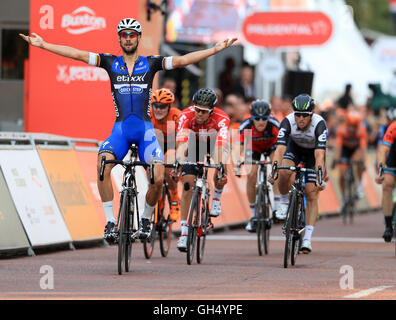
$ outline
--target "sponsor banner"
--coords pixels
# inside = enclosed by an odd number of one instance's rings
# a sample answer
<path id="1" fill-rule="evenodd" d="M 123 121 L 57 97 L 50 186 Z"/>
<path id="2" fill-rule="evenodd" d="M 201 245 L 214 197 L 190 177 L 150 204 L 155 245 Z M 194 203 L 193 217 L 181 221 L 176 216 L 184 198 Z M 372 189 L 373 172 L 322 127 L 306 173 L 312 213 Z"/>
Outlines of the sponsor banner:
<path id="1" fill-rule="evenodd" d="M 7 250 L 29 248 L 30 246 L 29 241 L 26 235 L 11 196 L 1 169 L 0 170 L 0 251 Z"/>
<path id="2" fill-rule="evenodd" d="M 261 47 L 268 47 L 272 48 L 285 47 L 295 47 L 319 45 L 325 44 L 330 38 L 333 32 L 333 27 L 332 22 L 328 16 L 321 12 L 299 11 L 293 12 L 257 12 L 246 17 L 242 24 L 241 31 L 245 42 L 249 44 Z"/>
<path id="3" fill-rule="evenodd" d="M 72 241 L 70 235 L 57 204 L 39 157 L 35 150 L 0 150 L 0 164 L 14 203 L 32 247 L 68 242 Z"/>
<path id="4" fill-rule="evenodd" d="M 103 238 L 103 228 L 95 209 L 89 192 L 80 169 L 74 150 L 58 150 L 44 149 L 37 145 L 38 151 L 53 191 L 58 204 L 71 236 L 73 240 L 82 240 L 99 238 Z M 96 161 L 91 164 L 95 167 Z"/>
<path id="5" fill-rule="evenodd" d="M 103 69 L 94 67 L 79 61 L 63 57 L 35 47 L 29 46 L 29 69 L 25 80 L 28 85 L 28 100 L 25 109 L 25 132 L 43 132 L 73 137 L 85 137 L 104 141 L 110 134 L 115 120 L 115 112 L 107 73 Z M 109 53 L 117 55 L 123 54 L 119 44 L 116 28 L 120 20 L 126 17 L 138 17 L 139 1 L 114 0 L 109 2 L 92 0 L 59 1 L 51 0 L 30 0 L 30 32 L 39 34 L 48 43 L 68 46 L 82 50 L 97 53 Z M 158 41 L 151 49 L 151 54 L 157 54 L 159 50 Z M 150 38 L 150 34 L 146 33 L 146 37 Z"/>
<path id="6" fill-rule="evenodd" d="M 98 216 L 102 229 L 104 229 L 106 222 L 105 214 L 97 185 L 97 169 L 96 165 L 97 161 L 97 151 L 87 151 L 75 150 L 76 157 L 83 176 L 85 182 L 89 191 L 93 205 Z M 117 188 L 113 180 L 114 199 L 113 200 L 113 209 L 115 220 L 118 216 L 118 210 L 120 198 Z"/>

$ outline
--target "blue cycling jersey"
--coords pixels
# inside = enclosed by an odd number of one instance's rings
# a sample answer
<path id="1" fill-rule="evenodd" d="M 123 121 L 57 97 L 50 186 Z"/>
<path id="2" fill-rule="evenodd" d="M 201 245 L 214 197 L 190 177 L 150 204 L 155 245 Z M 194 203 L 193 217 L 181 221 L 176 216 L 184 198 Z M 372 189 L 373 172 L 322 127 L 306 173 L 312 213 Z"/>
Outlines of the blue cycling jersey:
<path id="1" fill-rule="evenodd" d="M 95 54 L 94 59 L 90 58 L 90 64 L 103 68 L 106 70 L 110 78 L 112 95 L 115 107 L 116 115 L 116 122 L 122 121 L 132 114 L 145 121 L 150 121 L 150 106 L 152 90 L 152 85 L 153 79 L 157 71 L 171 69 L 171 57 L 155 56 L 139 56 L 134 66 L 132 74 L 128 73 L 127 66 L 124 61 L 123 56 L 116 56 L 109 54 Z"/>
<path id="2" fill-rule="evenodd" d="M 111 153 L 118 159 L 123 159 L 127 153 L 131 144 L 135 142 L 138 146 L 139 157 L 141 161 L 163 160 L 163 154 L 156 138 L 152 123 L 150 117 L 150 107 L 152 91 L 152 84 L 156 71 L 172 69 L 172 58 L 159 56 L 139 56 L 134 66 L 132 74 L 129 74 L 127 67 L 122 56 L 116 56 L 109 54 L 96 54 L 90 53 L 89 64 L 104 68 L 107 72 L 110 78 L 112 95 L 115 107 L 116 115 L 116 121 L 111 134 L 104 142 L 100 148 L 99 153 Z"/>

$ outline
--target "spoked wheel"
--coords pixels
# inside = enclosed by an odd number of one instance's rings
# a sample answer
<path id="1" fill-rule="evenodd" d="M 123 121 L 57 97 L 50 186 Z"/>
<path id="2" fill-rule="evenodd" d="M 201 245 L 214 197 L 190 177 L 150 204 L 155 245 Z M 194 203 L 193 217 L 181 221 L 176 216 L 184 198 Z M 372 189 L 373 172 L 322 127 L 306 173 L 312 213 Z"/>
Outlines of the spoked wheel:
<path id="1" fill-rule="evenodd" d="M 261 257 L 262 256 L 264 251 L 265 251 L 266 231 L 264 219 L 265 215 L 265 206 L 263 193 L 261 187 L 258 192 L 257 200 L 256 205 L 256 215 L 257 219 L 256 228 L 257 237 L 258 253 Z"/>
<path id="2" fill-rule="evenodd" d="M 209 223 L 209 208 L 207 203 L 202 205 L 202 213 L 201 217 L 202 217 L 201 225 L 198 229 L 197 236 L 197 263 L 201 263 L 203 259 L 205 246 L 207 230 Z"/>
<path id="3" fill-rule="evenodd" d="M 295 208 L 296 195 L 293 192 L 291 200 L 288 207 L 286 220 L 284 228 L 285 228 L 285 233 L 286 237 L 284 253 L 284 268 L 288 267 L 289 258 L 291 254 L 292 246 L 293 234 L 291 229 L 292 225 L 293 212 Z"/>
<path id="4" fill-rule="evenodd" d="M 294 267 L 301 245 L 301 234 L 298 232 L 300 227 L 298 227 L 302 225 L 302 218 L 304 209 L 304 205 L 303 201 L 299 201 L 300 203 L 298 204 L 297 211 L 296 210 L 297 216 L 295 217 L 295 221 L 292 222 L 293 229 L 293 236 L 291 246 L 291 265 L 293 265 Z"/>
<path id="5" fill-rule="evenodd" d="M 149 237 L 145 239 L 143 243 L 144 253 L 146 259 L 150 259 L 152 255 L 154 247 L 156 235 L 156 228 L 155 221 L 155 217 L 157 214 L 158 209 L 158 205 L 157 205 L 152 215 L 151 220 L 151 232 Z"/>
<path id="6" fill-rule="evenodd" d="M 129 209 L 129 197 L 126 192 L 122 194 L 122 204 L 120 208 L 120 214 L 119 216 L 121 220 L 119 229 L 118 250 L 118 272 L 120 276 L 124 269 L 127 273 L 129 270 L 132 244 L 130 240 L 130 236 L 128 231 L 130 226 Z"/>
<path id="7" fill-rule="evenodd" d="M 172 229 L 173 221 L 171 221 L 169 217 L 170 211 L 169 201 L 168 198 L 163 200 L 163 205 L 165 206 L 161 209 L 159 217 L 160 217 L 159 230 L 158 228 L 160 246 L 161 256 L 166 257 L 169 251 L 171 245 L 172 235 Z M 166 219 L 164 216 L 167 211 L 167 213 L 168 217 Z"/>
<path id="8" fill-rule="evenodd" d="M 197 229 L 199 209 L 198 194 L 198 193 L 197 189 L 194 193 L 191 203 L 191 205 L 188 220 L 188 227 L 187 250 L 187 264 L 191 265 L 192 261 L 193 261 L 195 248 L 197 240 Z"/>
<path id="9" fill-rule="evenodd" d="M 125 271 L 128 272 L 130 271 L 131 259 L 132 245 L 131 232 L 133 224 L 133 213 L 129 213 L 127 218 L 128 224 L 127 222 L 126 234 L 125 253 L 124 258 L 125 256 Z"/>

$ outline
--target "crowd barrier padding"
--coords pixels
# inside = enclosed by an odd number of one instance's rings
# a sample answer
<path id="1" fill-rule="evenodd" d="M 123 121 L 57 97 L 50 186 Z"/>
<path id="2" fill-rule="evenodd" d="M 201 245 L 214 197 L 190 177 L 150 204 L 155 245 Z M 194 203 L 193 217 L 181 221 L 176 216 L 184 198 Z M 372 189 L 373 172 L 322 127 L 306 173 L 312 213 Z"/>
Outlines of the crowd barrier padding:
<path id="1" fill-rule="evenodd" d="M 70 145 L 66 146 L 59 146 L 51 144 L 54 141 L 49 141 L 46 145 L 40 144 L 36 146 L 56 199 L 73 241 L 77 241 L 103 238 L 103 229 L 93 203 L 77 159 L 76 154 Z"/>
<path id="2" fill-rule="evenodd" d="M 29 240 L 33 248 L 48 245 L 71 242 L 71 237 L 58 206 L 52 191 L 38 154 L 33 144 L 26 144 L 24 145 L 18 145 L 2 146 L 0 153 L 0 165 L 19 216 Z"/>
<path id="3" fill-rule="evenodd" d="M 0 170 L 0 251 L 26 250 L 30 248 L 30 244 L 25 232 L 22 224 L 20 220 L 11 196 L 6 183 L 2 170 Z"/>

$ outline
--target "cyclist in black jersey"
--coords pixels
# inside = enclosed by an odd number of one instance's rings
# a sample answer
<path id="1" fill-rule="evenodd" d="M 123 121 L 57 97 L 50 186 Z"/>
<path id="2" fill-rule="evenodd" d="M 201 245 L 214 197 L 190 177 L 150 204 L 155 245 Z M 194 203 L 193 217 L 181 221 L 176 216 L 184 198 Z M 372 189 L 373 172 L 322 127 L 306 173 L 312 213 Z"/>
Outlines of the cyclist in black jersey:
<path id="1" fill-rule="evenodd" d="M 116 121 L 111 134 L 104 142 L 99 151 L 97 169 L 99 176 L 101 156 L 105 155 L 107 160 L 114 159 L 123 159 L 129 150 L 129 146 L 133 143 L 138 144 L 140 160 L 145 162 L 156 161 L 163 161 L 163 156 L 156 137 L 150 118 L 150 106 L 153 77 L 157 71 L 182 67 L 198 62 L 231 46 L 238 39 L 232 38 L 217 42 L 214 47 L 189 53 L 182 56 L 165 57 L 159 56 L 140 56 L 137 51 L 142 34 L 141 24 L 133 18 L 124 18 L 117 26 L 118 41 L 123 52 L 123 56 L 116 56 L 109 54 L 98 54 L 69 47 L 45 42 L 40 36 L 34 33 L 30 36 L 19 34 L 23 39 L 33 46 L 38 47 L 59 55 L 88 63 L 92 65 L 104 68 L 109 74 L 112 94 L 115 106 L 116 116 Z M 163 164 L 155 164 L 154 169 L 155 184 L 150 184 L 146 196 L 146 204 L 142 214 L 140 234 L 142 238 L 146 238 L 150 233 L 150 223 L 149 219 L 160 196 L 165 172 Z M 113 189 L 110 172 L 113 166 L 107 165 L 104 174 L 104 181 L 98 180 L 98 187 L 106 217 L 105 237 L 110 241 L 115 227 L 115 220 L 113 214 Z"/>

